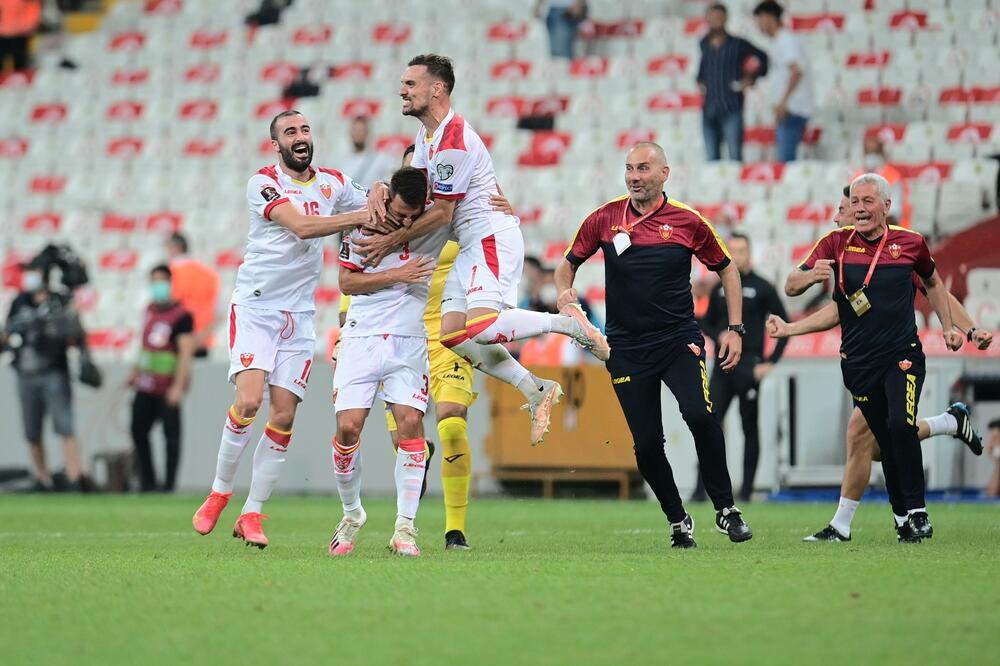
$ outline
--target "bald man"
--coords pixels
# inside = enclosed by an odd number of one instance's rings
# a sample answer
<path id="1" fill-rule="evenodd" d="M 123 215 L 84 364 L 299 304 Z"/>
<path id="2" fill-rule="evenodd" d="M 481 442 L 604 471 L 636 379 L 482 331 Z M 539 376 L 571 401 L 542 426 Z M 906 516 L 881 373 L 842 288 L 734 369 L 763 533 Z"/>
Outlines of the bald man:
<path id="1" fill-rule="evenodd" d="M 740 360 L 743 336 L 741 279 L 726 247 L 707 219 L 690 207 L 666 196 L 663 189 L 670 172 L 663 149 L 655 143 L 637 143 L 627 154 L 624 175 L 629 194 L 602 205 L 585 219 L 555 273 L 560 309 L 576 306 L 577 296 L 573 283 L 579 265 L 603 249 L 607 300 L 607 335 L 612 350 L 606 366 L 631 432 L 638 469 L 652 489 L 669 521 L 673 548 L 694 548 L 693 521 L 685 510 L 665 454 L 659 383 L 664 382 L 679 402 L 680 412 L 693 435 L 706 490 L 716 509 L 716 528 L 735 542 L 747 541 L 753 534 L 734 504 L 721 424 L 710 397 L 704 339 L 695 320 L 690 280 L 692 254 L 720 276 L 725 294 L 728 324 L 719 336 L 719 363 L 725 372 L 734 369 Z"/>

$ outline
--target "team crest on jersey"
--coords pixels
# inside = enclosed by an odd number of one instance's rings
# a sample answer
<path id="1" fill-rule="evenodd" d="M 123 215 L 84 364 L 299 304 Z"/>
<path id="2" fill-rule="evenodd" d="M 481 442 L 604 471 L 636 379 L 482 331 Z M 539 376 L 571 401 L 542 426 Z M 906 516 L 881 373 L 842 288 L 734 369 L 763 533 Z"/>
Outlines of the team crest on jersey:
<path id="1" fill-rule="evenodd" d="M 253 361 L 254 357 L 254 353 L 241 353 L 239 358 L 244 368 L 248 368 Z"/>
<path id="2" fill-rule="evenodd" d="M 897 259 L 900 257 L 902 249 L 897 243 L 892 243 L 894 244 L 889 245 L 889 252 L 893 259 Z"/>
<path id="3" fill-rule="evenodd" d="M 691 343 L 687 345 L 694 355 L 700 357 L 701 353 L 701 350 L 699 346 L 693 343 Z"/>
<path id="4" fill-rule="evenodd" d="M 326 199 L 330 199 L 332 195 L 332 188 L 329 184 L 323 183 L 320 187 L 321 192 Z"/>
<path id="5" fill-rule="evenodd" d="M 897 364 L 903 372 L 908 371 L 912 365 L 911 361 L 907 359 L 904 359 Z"/>
<path id="6" fill-rule="evenodd" d="M 668 240 L 672 233 L 672 227 L 667 224 L 663 224 L 659 229 L 660 234 L 663 240 Z"/>
<path id="7" fill-rule="evenodd" d="M 454 167 L 449 164 L 439 164 L 436 168 L 437 177 L 441 180 L 447 180 L 453 176 L 454 172 Z"/>
<path id="8" fill-rule="evenodd" d="M 264 199 L 269 202 L 278 199 L 280 195 L 274 187 L 266 186 L 261 189 L 261 194 Z"/>

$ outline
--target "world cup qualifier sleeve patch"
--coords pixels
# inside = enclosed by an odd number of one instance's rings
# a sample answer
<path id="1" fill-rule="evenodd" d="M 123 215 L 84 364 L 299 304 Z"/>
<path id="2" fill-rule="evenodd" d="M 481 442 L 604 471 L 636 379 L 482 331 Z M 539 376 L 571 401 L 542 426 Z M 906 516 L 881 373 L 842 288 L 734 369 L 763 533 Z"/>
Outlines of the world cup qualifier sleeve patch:
<path id="1" fill-rule="evenodd" d="M 275 188 L 270 186 L 267 186 L 261 189 L 261 194 L 264 199 L 269 202 L 278 199 L 280 195 Z"/>
<path id="2" fill-rule="evenodd" d="M 453 175 L 455 170 L 453 166 L 449 164 L 439 164 L 436 168 L 437 177 L 441 180 L 448 180 Z"/>

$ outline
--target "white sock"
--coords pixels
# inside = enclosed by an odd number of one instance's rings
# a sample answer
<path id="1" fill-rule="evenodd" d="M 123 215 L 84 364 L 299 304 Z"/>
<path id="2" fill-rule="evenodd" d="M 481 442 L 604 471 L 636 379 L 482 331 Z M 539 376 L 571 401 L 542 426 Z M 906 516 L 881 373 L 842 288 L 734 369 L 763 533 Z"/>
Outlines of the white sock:
<path id="1" fill-rule="evenodd" d="M 474 367 L 491 376 L 521 389 L 520 383 L 527 377 L 531 376 L 528 370 L 515 360 L 505 348 L 498 344 L 482 345 L 468 339 L 451 348 L 455 353 L 466 358 Z M 537 385 L 533 388 L 537 390 Z"/>
<path id="2" fill-rule="evenodd" d="M 268 424 L 263 435 L 256 448 L 253 463 L 253 474 L 249 494 L 240 514 L 261 512 L 264 504 L 269 498 L 280 476 L 280 471 L 286 459 L 287 449 L 291 436 L 291 432 L 284 433 L 273 428 Z"/>
<path id="3" fill-rule="evenodd" d="M 845 536 L 850 536 L 851 532 L 851 526 L 854 515 L 860 503 L 860 501 L 850 499 L 842 496 L 839 501 L 838 509 L 830 523 L 838 532 Z"/>
<path id="4" fill-rule="evenodd" d="M 908 519 L 908 515 L 900 516 L 894 514 L 894 519 L 897 527 L 900 527 L 907 523 Z"/>
<path id="5" fill-rule="evenodd" d="M 916 513 L 927 513 L 927 511 L 926 507 L 919 507 L 921 508 L 917 508 L 908 510 L 908 516 L 913 514 Z"/>
<path id="6" fill-rule="evenodd" d="M 352 446 L 343 446 L 334 438 L 333 443 L 333 458 L 336 481 L 338 492 L 341 499 L 345 515 L 357 520 L 364 516 L 360 498 L 361 467 L 360 440 Z"/>
<path id="7" fill-rule="evenodd" d="M 216 475 L 212 485 L 212 491 L 220 493 L 230 493 L 233 489 L 233 482 L 238 466 L 240 458 L 250 438 L 253 419 L 241 419 L 235 414 L 235 410 L 231 407 L 228 413 L 222 434 L 221 442 L 218 454 Z"/>
<path id="8" fill-rule="evenodd" d="M 400 440 L 395 463 L 395 479 L 397 491 L 397 515 L 411 521 L 415 518 L 418 508 L 426 462 L 426 444 L 423 438 Z"/>
<path id="9" fill-rule="evenodd" d="M 957 434 L 958 427 L 957 420 L 952 414 L 945 412 L 925 419 L 928 425 L 929 432 L 929 436 L 946 435 L 953 435 Z"/>

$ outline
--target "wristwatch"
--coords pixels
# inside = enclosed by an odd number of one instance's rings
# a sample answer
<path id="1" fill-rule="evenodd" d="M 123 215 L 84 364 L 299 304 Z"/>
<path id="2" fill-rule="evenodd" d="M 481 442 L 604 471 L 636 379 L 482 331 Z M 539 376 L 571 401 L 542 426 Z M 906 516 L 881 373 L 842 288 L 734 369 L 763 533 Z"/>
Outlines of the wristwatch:
<path id="1" fill-rule="evenodd" d="M 967 332 L 966 336 L 969 343 L 973 342 L 973 337 L 978 328 L 974 327 L 971 327 Z"/>
<path id="2" fill-rule="evenodd" d="M 741 323 L 741 324 L 730 325 L 726 328 L 730 331 L 735 332 L 742 337 L 746 335 L 746 330 L 745 325 Z"/>

